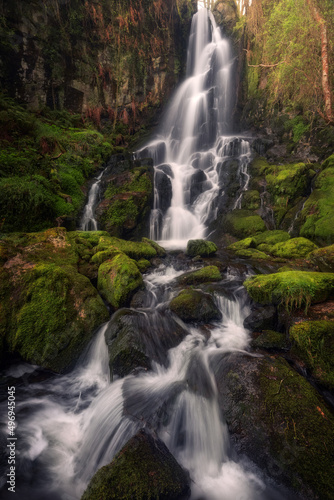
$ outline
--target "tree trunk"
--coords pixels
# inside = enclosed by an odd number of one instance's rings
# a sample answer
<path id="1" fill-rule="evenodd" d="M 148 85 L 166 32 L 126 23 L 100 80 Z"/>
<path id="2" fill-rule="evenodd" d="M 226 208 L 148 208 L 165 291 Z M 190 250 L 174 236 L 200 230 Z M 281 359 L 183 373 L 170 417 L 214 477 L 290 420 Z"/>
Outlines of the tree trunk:
<path id="1" fill-rule="evenodd" d="M 328 42 L 327 29 L 325 21 L 313 0 L 307 0 L 310 9 L 313 17 L 319 26 L 321 35 L 321 47 L 322 69 L 322 86 L 325 105 L 325 118 L 327 122 L 333 123 L 334 119 L 332 105 L 332 97 L 329 79 L 328 49 Z"/>

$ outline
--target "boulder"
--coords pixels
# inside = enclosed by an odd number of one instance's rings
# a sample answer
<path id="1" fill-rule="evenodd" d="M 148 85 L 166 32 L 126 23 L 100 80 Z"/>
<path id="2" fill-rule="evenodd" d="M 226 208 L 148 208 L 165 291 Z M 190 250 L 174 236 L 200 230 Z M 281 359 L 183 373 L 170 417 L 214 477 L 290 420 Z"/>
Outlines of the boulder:
<path id="1" fill-rule="evenodd" d="M 157 192 L 158 198 L 158 207 L 164 215 L 168 209 L 171 205 L 172 195 L 173 195 L 172 190 L 172 184 L 170 178 L 164 172 L 157 170 L 155 174 L 155 188 Z"/>
<path id="2" fill-rule="evenodd" d="M 187 500 L 190 495 L 190 482 L 188 473 L 182 469 L 163 442 L 150 434 L 147 430 L 142 429 L 135 436 L 130 439 L 109 465 L 102 467 L 93 477 L 81 500 L 117 500 L 126 499 L 147 500 L 151 499 L 172 500 Z"/>
<path id="3" fill-rule="evenodd" d="M 202 268 L 197 271 L 186 273 L 180 276 L 176 281 L 181 285 L 197 285 L 203 283 L 213 282 L 220 281 L 222 277 L 218 267 L 212 265 L 210 266 L 206 266 Z"/>
<path id="4" fill-rule="evenodd" d="M 97 287 L 101 294 L 111 305 L 115 310 L 128 304 L 135 291 L 143 285 L 143 281 L 142 276 L 135 262 L 124 254 L 120 253 L 111 259 L 106 261 L 100 265 L 98 272 L 98 282 Z"/>
<path id="5" fill-rule="evenodd" d="M 254 305 L 252 308 L 251 313 L 245 318 L 244 323 L 244 327 L 252 331 L 256 331 L 260 332 L 264 330 L 269 330 L 275 328 L 276 320 L 276 308 L 273 306 L 266 306 Z"/>
<path id="6" fill-rule="evenodd" d="M 191 257 L 195 257 L 195 256 L 199 255 L 203 257 L 207 257 L 212 255 L 217 252 L 217 247 L 214 242 L 203 240 L 189 240 L 187 244 L 187 247 L 186 254 Z"/>
<path id="7" fill-rule="evenodd" d="M 170 303 L 170 309 L 184 321 L 187 322 L 209 322 L 213 320 L 219 320 L 223 317 L 221 313 L 214 301 L 211 295 L 198 290 L 187 289 L 181 291 Z"/>
<path id="8" fill-rule="evenodd" d="M 222 224 L 226 233 L 229 233 L 237 238 L 244 238 L 255 235 L 262 232 L 266 231 L 266 227 L 265 223 L 260 216 L 255 214 L 251 211 L 245 210 L 234 210 L 223 217 Z"/>
<path id="9" fill-rule="evenodd" d="M 271 254 L 275 256 L 289 259 L 294 258 L 303 258 L 307 256 L 311 252 L 318 248 L 314 243 L 307 239 L 302 237 L 298 237 L 282 242 L 276 243 L 271 249 Z"/>

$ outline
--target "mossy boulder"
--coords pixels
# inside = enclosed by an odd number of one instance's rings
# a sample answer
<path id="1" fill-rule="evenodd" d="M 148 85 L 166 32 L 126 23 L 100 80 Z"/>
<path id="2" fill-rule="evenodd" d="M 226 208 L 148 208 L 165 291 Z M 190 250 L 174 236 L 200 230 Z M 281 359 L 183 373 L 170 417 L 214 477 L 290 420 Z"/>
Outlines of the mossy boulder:
<path id="1" fill-rule="evenodd" d="M 307 256 L 311 252 L 316 249 L 317 249 L 317 245 L 305 238 L 301 237 L 297 237 L 283 242 L 277 243 L 272 247 L 271 252 L 274 256 L 290 259 L 291 258 L 302 258 Z"/>
<path id="2" fill-rule="evenodd" d="M 97 219 L 101 226 L 114 236 L 123 237 L 137 237 L 144 232 L 148 223 L 149 215 L 153 200 L 153 165 L 152 160 L 137 160 L 133 162 L 129 161 L 129 170 L 123 171 L 107 178 L 107 186 L 104 193 L 104 198 L 96 209 L 96 213 Z"/>
<path id="3" fill-rule="evenodd" d="M 266 226 L 264 222 L 261 217 L 248 210 L 234 210 L 223 218 L 222 224 L 226 233 L 229 233 L 237 238 L 245 238 L 266 231 Z"/>
<path id="4" fill-rule="evenodd" d="M 230 250 L 235 251 L 242 250 L 250 248 L 255 248 L 256 244 L 254 238 L 250 237 L 243 239 L 232 244 L 227 247 L 229 251 Z"/>
<path id="5" fill-rule="evenodd" d="M 261 200 L 259 191 L 255 190 L 251 190 L 249 191 L 245 191 L 242 198 L 241 203 L 241 207 L 242 209 L 251 210 L 257 210 L 260 208 L 261 204 Z"/>
<path id="6" fill-rule="evenodd" d="M 184 285 L 197 285 L 203 283 L 221 281 L 222 277 L 218 267 L 210 265 L 212 266 L 206 266 L 196 271 L 190 272 L 180 276 L 177 280 L 179 284 Z"/>
<path id="7" fill-rule="evenodd" d="M 235 355 L 223 363 L 217 363 L 216 376 L 224 414 L 232 437 L 240 453 L 244 454 L 252 460 L 274 480 L 292 487 L 303 498 L 318 498 L 329 500 L 334 496 L 333 456 L 334 450 L 334 417 L 317 391 L 282 358 L 271 357 L 253 358 Z"/>
<path id="8" fill-rule="evenodd" d="M 170 303 L 169 308 L 184 321 L 187 322 L 209 322 L 213 320 L 218 320 L 222 318 L 222 315 L 214 301 L 211 295 L 198 290 L 187 289 L 181 291 Z"/>
<path id="9" fill-rule="evenodd" d="M 334 389 L 334 361 L 333 357 L 334 347 L 334 321 L 307 321 L 293 325 L 290 329 L 290 338 L 293 342 L 292 352 L 300 358 L 306 365 L 315 379 L 322 385 L 332 390 Z"/>
<path id="10" fill-rule="evenodd" d="M 162 254 L 164 249 L 151 240 L 145 238 L 142 242 L 128 241 L 124 240 L 114 237 L 101 237 L 99 243 L 96 249 L 98 251 L 109 251 L 115 249 L 115 248 L 122 252 L 128 256 L 132 259 L 136 260 L 145 259 L 150 259 Z"/>
<path id="11" fill-rule="evenodd" d="M 137 500 L 185 500 L 190 497 L 189 474 L 182 469 L 163 442 L 149 434 L 146 430 L 142 430 L 130 439 L 109 465 L 102 467 L 93 477 L 81 500 L 126 500 L 130 499 Z"/>
<path id="12" fill-rule="evenodd" d="M 186 254 L 191 257 L 199 256 L 206 257 L 210 256 L 216 253 L 217 251 L 217 246 L 213 242 L 200 239 L 198 240 L 189 240 L 187 244 Z"/>
<path id="13" fill-rule="evenodd" d="M 246 249 L 237 250 L 235 254 L 239 257 L 245 258 L 253 260 L 267 260 L 271 258 L 265 253 L 259 250 L 253 248 L 250 248 Z"/>
<path id="14" fill-rule="evenodd" d="M 251 343 L 252 347 L 261 349 L 270 350 L 288 350 L 288 343 L 284 334 L 271 330 L 265 330 L 255 339 Z"/>
<path id="15" fill-rule="evenodd" d="M 110 260 L 117 255 L 118 255 L 123 252 L 121 252 L 118 248 L 112 246 L 107 250 L 99 251 L 93 255 L 92 255 L 91 259 L 90 259 L 92 263 L 97 264 L 98 266 L 100 265 L 107 260 Z"/>
<path id="16" fill-rule="evenodd" d="M 307 200 L 302 211 L 301 216 L 303 223 L 300 231 L 300 235 L 310 239 L 321 245 L 330 245 L 334 243 L 334 227 L 333 223 L 334 215 L 334 154 L 322 164 L 322 170 L 315 180 L 313 191 Z"/>
<path id="17" fill-rule="evenodd" d="M 154 241 L 147 238 L 143 237 L 141 241 L 148 244 L 154 248 L 158 257 L 162 257 L 166 256 L 166 250 L 157 243 Z"/>
<path id="18" fill-rule="evenodd" d="M 151 267 L 151 262 L 145 259 L 141 259 L 137 261 L 136 264 L 138 268 L 142 273 L 144 272 Z"/>
<path id="19" fill-rule="evenodd" d="M 143 285 L 143 280 L 140 272 L 135 262 L 124 254 L 120 253 L 111 259 L 106 261 L 100 265 L 98 272 L 98 289 L 103 297 L 111 304 L 115 310 L 128 304 L 135 291 Z"/>
<path id="20" fill-rule="evenodd" d="M 101 298 L 87 277 L 79 273 L 77 265 L 80 259 L 78 246 L 63 228 L 54 228 L 40 233 L 16 233 L 4 237 L 1 242 L 6 251 L 6 260 L 0 270 L 0 294 L 1 298 L 0 317 L 0 336 L 3 340 L 5 349 L 20 354 L 24 360 L 52 370 L 62 372 L 71 366 L 91 337 L 93 332 L 100 324 L 108 319 L 108 311 Z"/>
<path id="21" fill-rule="evenodd" d="M 258 248 L 260 244 L 265 244 L 271 246 L 275 245 L 275 244 L 287 241 L 291 238 L 288 232 L 281 230 L 271 230 L 255 235 L 253 238 L 256 247 Z"/>
<path id="22" fill-rule="evenodd" d="M 334 272 L 334 245 L 316 249 L 310 253 L 308 257 L 312 263 L 320 270 L 318 271 L 327 272 Z"/>
<path id="23" fill-rule="evenodd" d="M 307 309 L 311 303 L 322 302 L 334 294 L 334 274 L 330 273 L 323 273 L 300 271 L 287 271 L 284 272 L 266 275 L 261 275 L 248 278 L 244 283 L 244 285 L 253 300 L 261 304 L 272 304 L 284 306 L 288 310 L 295 308 L 305 307 Z"/>

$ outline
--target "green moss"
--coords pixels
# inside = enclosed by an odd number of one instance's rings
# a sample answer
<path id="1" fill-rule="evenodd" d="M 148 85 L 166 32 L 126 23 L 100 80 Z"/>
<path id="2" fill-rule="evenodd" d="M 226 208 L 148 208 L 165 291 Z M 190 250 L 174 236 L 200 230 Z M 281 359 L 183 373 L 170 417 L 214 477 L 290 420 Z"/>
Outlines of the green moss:
<path id="1" fill-rule="evenodd" d="M 266 363 L 262 364 L 261 376 L 259 380 L 264 402 L 264 412 L 261 417 L 265 419 L 272 430 L 268 432 L 272 452 L 284 470 L 294 474 L 294 485 L 296 489 L 301 489 L 305 484 L 312 488 L 319 498 L 330 500 L 334 494 L 334 480 L 332 472 L 332 456 L 334 452 L 334 419 L 324 403 L 315 390 L 306 380 L 291 369 L 286 361 L 277 358 L 272 364 Z"/>
<path id="2" fill-rule="evenodd" d="M 267 260 L 271 258 L 268 255 L 263 252 L 256 249 L 250 248 L 249 249 L 245 249 L 237 250 L 236 252 L 236 256 L 250 259 L 261 260 Z"/>
<path id="3" fill-rule="evenodd" d="M 233 251 L 242 250 L 250 248 L 254 248 L 256 246 L 254 238 L 249 237 L 242 240 L 236 242 L 228 246 L 228 249 Z"/>
<path id="4" fill-rule="evenodd" d="M 320 271 L 325 272 L 334 272 L 334 245 L 333 245 L 322 248 L 319 248 L 310 253 L 309 256 L 310 261 L 319 268 Z"/>
<path id="5" fill-rule="evenodd" d="M 127 304 L 136 290 L 143 285 L 142 277 L 135 262 L 124 254 L 119 254 L 112 259 L 101 264 L 98 271 L 98 289 L 101 293 L 115 309 L 127 305 Z"/>
<path id="6" fill-rule="evenodd" d="M 212 320 L 217 320 L 221 318 L 221 314 L 210 295 L 198 290 L 186 289 L 188 290 L 182 290 L 170 303 L 170 309 L 181 318 L 185 322 L 197 321 L 204 322 L 208 322 Z"/>
<path id="7" fill-rule="evenodd" d="M 163 443 L 157 439 L 152 437 L 145 431 L 141 431 L 130 440 L 115 457 L 110 464 L 101 468 L 94 476 L 81 500 L 99 500 L 103 499 L 128 500 L 147 500 L 168 499 L 187 498 L 189 491 L 189 480 L 187 474 L 179 465 Z"/>
<path id="8" fill-rule="evenodd" d="M 206 266 L 197 271 L 187 273 L 178 278 L 178 282 L 183 285 L 196 285 L 202 283 L 220 281 L 222 278 L 221 274 L 219 270 L 216 266 Z"/>
<path id="9" fill-rule="evenodd" d="M 141 259 L 136 262 L 138 268 L 141 272 L 145 272 L 151 265 L 150 261 L 149 261 L 145 259 Z"/>
<path id="10" fill-rule="evenodd" d="M 281 350 L 287 349 L 288 345 L 285 336 L 281 333 L 275 331 L 269 330 L 264 330 L 257 338 L 252 341 L 252 347 L 257 348 L 271 350 Z"/>
<path id="11" fill-rule="evenodd" d="M 189 240 L 187 244 L 186 254 L 189 256 L 194 257 L 198 255 L 203 256 L 208 256 L 212 255 L 217 251 L 217 247 L 213 242 L 204 240 Z"/>
<path id="12" fill-rule="evenodd" d="M 260 234 L 255 235 L 253 238 L 255 242 L 256 247 L 257 247 L 262 244 L 266 244 L 272 246 L 276 244 L 277 243 L 284 242 L 290 239 L 290 236 L 288 232 L 280 230 L 273 230 L 269 231 L 266 231 Z"/>
<path id="13" fill-rule="evenodd" d="M 266 228 L 264 221 L 262 220 L 260 216 L 256 215 L 249 211 L 243 210 L 235 210 L 225 216 L 223 222 L 224 227 L 226 232 L 227 232 L 238 238 L 245 238 L 249 236 L 252 236 L 260 232 L 264 232 Z"/>
<path id="14" fill-rule="evenodd" d="M 333 294 L 334 278 L 334 274 L 298 271 L 288 271 L 279 273 L 252 277 L 246 280 L 244 284 L 252 299 L 261 304 L 270 304 L 272 303 L 284 306 L 288 310 L 304 306 L 306 310 L 311 303 L 320 302 L 325 300 Z"/>
<path id="15" fill-rule="evenodd" d="M 100 251 L 95 254 L 91 257 L 91 261 L 96 264 L 100 265 L 101 264 L 106 260 L 110 260 L 115 256 L 121 253 L 120 250 L 115 247 L 111 246 L 108 250 Z"/>
<path id="16" fill-rule="evenodd" d="M 154 241 L 144 237 L 143 236 L 142 241 L 143 243 L 147 243 L 150 245 L 156 250 L 157 256 L 162 257 L 166 256 L 166 250 Z"/>
<path id="17" fill-rule="evenodd" d="M 12 329 L 8 342 L 11 350 L 17 352 L 27 361 L 57 371 L 63 371 L 78 355 L 91 336 L 94 329 L 108 318 L 108 312 L 101 299 L 87 278 L 79 274 L 70 266 L 62 266 L 61 268 L 54 264 L 39 264 L 24 278 L 25 288 L 22 294 L 24 301 L 17 315 L 16 327 Z"/>
<path id="18" fill-rule="evenodd" d="M 97 248 L 99 250 L 108 250 L 111 246 L 118 249 L 125 254 L 131 258 L 136 260 L 145 259 L 149 259 L 157 256 L 157 251 L 154 245 L 148 240 L 140 242 L 136 242 L 123 240 L 115 237 L 104 237 L 100 239 L 99 244 Z"/>
<path id="19" fill-rule="evenodd" d="M 241 207 L 242 209 L 251 210 L 257 210 L 259 209 L 261 205 L 261 201 L 259 191 L 255 190 L 249 190 L 251 191 L 246 191 L 243 195 L 243 197 L 241 203 Z"/>
<path id="20" fill-rule="evenodd" d="M 290 337 L 294 344 L 292 352 L 300 358 L 306 365 L 316 380 L 321 384 L 330 389 L 334 389 L 334 362 L 333 358 L 334 344 L 334 321 L 309 321 L 296 324 L 290 328 Z"/>
<path id="21" fill-rule="evenodd" d="M 278 257 L 289 258 L 302 258 L 307 256 L 311 252 L 317 248 L 317 245 L 305 238 L 300 237 L 298 238 L 294 238 L 284 242 L 277 243 L 272 247 L 271 252 L 274 255 Z"/>
<path id="22" fill-rule="evenodd" d="M 314 186 L 314 190 L 307 200 L 301 213 L 303 224 L 300 231 L 300 235 L 313 240 L 321 245 L 329 245 L 334 243 L 334 227 L 333 223 L 334 213 L 334 161 L 332 161 L 334 155 L 322 164 L 323 169 L 316 179 Z"/>

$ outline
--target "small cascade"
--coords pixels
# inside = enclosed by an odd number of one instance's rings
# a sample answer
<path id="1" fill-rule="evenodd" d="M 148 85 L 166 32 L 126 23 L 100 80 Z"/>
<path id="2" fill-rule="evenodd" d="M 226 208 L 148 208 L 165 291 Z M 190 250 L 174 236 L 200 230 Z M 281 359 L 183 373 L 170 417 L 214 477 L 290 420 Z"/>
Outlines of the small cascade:
<path id="1" fill-rule="evenodd" d="M 80 229 L 84 231 L 90 231 L 97 230 L 97 222 L 94 215 L 94 211 L 98 202 L 100 187 L 101 180 L 103 175 L 103 170 L 98 176 L 95 181 L 92 185 L 89 191 L 87 203 L 86 203 L 80 223 Z"/>
<path id="2" fill-rule="evenodd" d="M 141 158 L 149 156 L 153 158 L 155 167 L 155 193 L 154 208 L 151 215 L 150 238 L 159 241 L 167 248 L 185 247 L 187 240 L 206 237 L 207 224 L 217 216 L 217 205 L 216 200 L 224 187 L 220 178 L 220 167 L 227 158 L 235 158 L 238 165 L 238 175 L 240 179 L 240 193 L 234 208 L 239 208 L 243 191 L 247 189 L 249 181 L 248 166 L 250 159 L 250 145 L 246 139 L 228 135 L 232 128 L 231 120 L 233 95 L 232 84 L 232 72 L 233 60 L 229 43 L 222 35 L 211 13 L 205 9 L 201 9 L 193 18 L 188 51 L 187 70 L 187 78 L 180 86 L 168 108 L 159 135 L 136 154 Z"/>

